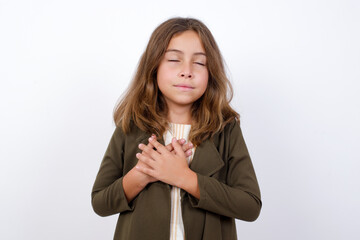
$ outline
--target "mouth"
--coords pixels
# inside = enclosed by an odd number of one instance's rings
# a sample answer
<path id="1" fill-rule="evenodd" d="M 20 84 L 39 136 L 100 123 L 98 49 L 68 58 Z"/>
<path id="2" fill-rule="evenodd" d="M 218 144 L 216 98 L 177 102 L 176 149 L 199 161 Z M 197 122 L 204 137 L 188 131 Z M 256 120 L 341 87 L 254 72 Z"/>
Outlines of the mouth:
<path id="1" fill-rule="evenodd" d="M 191 86 L 186 84 L 178 84 L 173 86 L 182 90 L 191 90 L 195 88 Z"/>

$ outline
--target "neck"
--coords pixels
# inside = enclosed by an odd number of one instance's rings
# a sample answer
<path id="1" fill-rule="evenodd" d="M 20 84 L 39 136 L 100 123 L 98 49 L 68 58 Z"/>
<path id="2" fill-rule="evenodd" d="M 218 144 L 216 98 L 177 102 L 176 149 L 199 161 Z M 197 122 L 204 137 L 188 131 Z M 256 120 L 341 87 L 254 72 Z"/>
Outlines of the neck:
<path id="1" fill-rule="evenodd" d="M 191 124 L 192 122 L 191 112 L 191 108 L 190 107 L 178 108 L 173 108 L 169 106 L 168 111 L 167 117 L 168 121 L 172 123 L 183 124 Z"/>

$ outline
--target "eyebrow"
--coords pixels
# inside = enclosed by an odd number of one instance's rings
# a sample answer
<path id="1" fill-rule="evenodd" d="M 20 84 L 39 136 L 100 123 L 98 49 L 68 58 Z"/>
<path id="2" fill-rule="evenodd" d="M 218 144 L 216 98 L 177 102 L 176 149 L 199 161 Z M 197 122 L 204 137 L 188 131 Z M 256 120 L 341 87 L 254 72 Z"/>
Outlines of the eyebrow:
<path id="1" fill-rule="evenodd" d="M 176 52 L 182 54 L 184 54 L 184 52 L 180 50 L 176 49 L 168 49 L 164 52 L 168 53 L 166 52 Z M 202 55 L 206 57 L 206 54 L 203 52 L 196 52 L 192 55 Z"/>

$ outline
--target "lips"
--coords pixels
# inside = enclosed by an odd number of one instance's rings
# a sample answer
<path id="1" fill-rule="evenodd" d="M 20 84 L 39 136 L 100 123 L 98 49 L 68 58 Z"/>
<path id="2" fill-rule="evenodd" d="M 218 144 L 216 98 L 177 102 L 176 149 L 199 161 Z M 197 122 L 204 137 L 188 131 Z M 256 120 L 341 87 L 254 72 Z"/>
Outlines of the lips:
<path id="1" fill-rule="evenodd" d="M 195 88 L 190 85 L 186 84 L 175 84 L 177 85 L 173 85 L 177 88 L 183 90 L 191 90 Z"/>

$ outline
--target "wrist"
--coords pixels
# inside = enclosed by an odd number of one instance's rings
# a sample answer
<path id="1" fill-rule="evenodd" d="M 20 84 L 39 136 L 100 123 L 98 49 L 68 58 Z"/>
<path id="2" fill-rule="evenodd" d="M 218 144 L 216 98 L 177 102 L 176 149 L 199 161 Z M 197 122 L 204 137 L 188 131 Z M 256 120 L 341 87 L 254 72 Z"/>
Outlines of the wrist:
<path id="1" fill-rule="evenodd" d="M 133 177 L 136 179 L 136 184 L 137 182 L 136 186 L 140 189 L 142 190 L 142 189 L 146 187 L 146 185 L 150 182 L 147 176 L 138 170 L 137 170 L 135 166 L 134 168 L 129 171 L 132 172 Z"/>
<path id="2" fill-rule="evenodd" d="M 200 194 L 198 184 L 198 180 L 196 172 L 193 171 L 189 168 L 184 174 L 182 178 L 180 179 L 178 187 L 184 190 L 195 197 L 199 199 L 200 198 Z"/>

